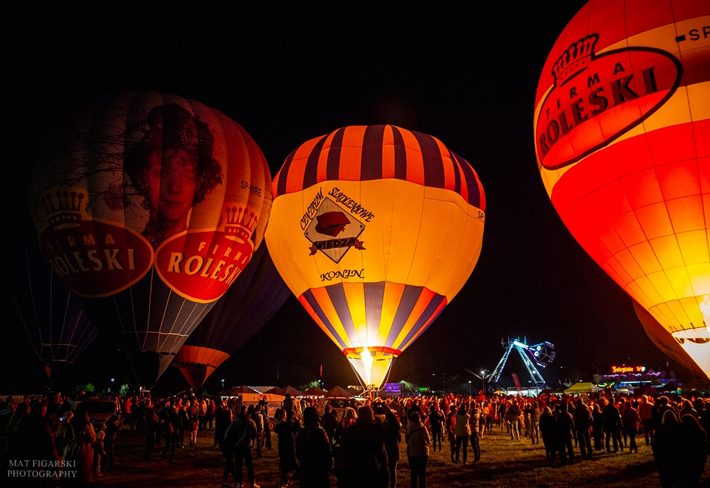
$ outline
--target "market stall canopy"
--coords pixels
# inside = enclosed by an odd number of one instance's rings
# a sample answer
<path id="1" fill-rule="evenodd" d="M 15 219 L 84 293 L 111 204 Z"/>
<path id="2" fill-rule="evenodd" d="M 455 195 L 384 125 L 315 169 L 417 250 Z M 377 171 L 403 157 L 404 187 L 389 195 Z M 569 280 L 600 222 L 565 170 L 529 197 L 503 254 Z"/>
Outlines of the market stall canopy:
<path id="1" fill-rule="evenodd" d="M 328 397 L 350 397 L 352 396 L 351 392 L 346 389 L 339 386 L 335 386 L 335 387 L 328 391 L 325 396 Z"/>
<path id="2" fill-rule="evenodd" d="M 326 392 L 317 387 L 313 387 L 308 389 L 303 393 L 303 396 L 324 396 Z"/>
<path id="3" fill-rule="evenodd" d="M 284 396 L 288 393 L 290 393 L 292 397 L 299 397 L 304 395 L 304 393 L 290 386 L 288 386 L 278 391 L 277 393 Z"/>
<path id="4" fill-rule="evenodd" d="M 575 384 L 569 388 L 565 389 L 563 393 L 568 394 L 594 393 L 602 390 L 591 382 L 581 382 Z"/>

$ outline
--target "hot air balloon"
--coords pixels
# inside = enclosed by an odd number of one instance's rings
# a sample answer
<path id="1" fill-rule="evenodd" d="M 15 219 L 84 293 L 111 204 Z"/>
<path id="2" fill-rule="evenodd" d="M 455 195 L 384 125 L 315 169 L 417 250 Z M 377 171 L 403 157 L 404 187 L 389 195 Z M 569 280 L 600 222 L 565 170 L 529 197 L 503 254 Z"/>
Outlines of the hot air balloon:
<path id="1" fill-rule="evenodd" d="M 11 226 L 15 231 L 4 236 L 3 245 L 7 247 L 7 252 L 3 252 L 1 260 L 4 273 L 1 295 L 8 298 L 8 305 L 5 309 L 5 325 L 16 334 L 30 364 L 39 364 L 53 383 L 93 342 L 99 334 L 77 299 L 63 284 L 57 275 L 43 258 L 40 252 L 34 228 L 26 212 L 20 212 Z"/>
<path id="2" fill-rule="evenodd" d="M 710 36 L 708 30 L 710 3 L 702 0 L 672 0 L 625 2 L 620 0 L 603 2 L 591 1 L 574 17 L 557 40 L 545 64 L 537 90 L 534 127 L 538 166 L 545 186 L 556 209 L 566 226 L 591 257 L 635 300 L 667 330 L 706 374 L 710 376 L 710 249 L 708 245 L 710 214 Z"/>
<path id="3" fill-rule="evenodd" d="M 240 349 L 279 309 L 291 293 L 274 266 L 265 246 L 261 246 L 255 253 L 238 280 L 215 305 L 179 350 L 173 362 L 181 371 L 192 388 L 201 387 L 208 376 L 229 357 Z"/>
<path id="4" fill-rule="evenodd" d="M 105 333 L 112 336 L 120 351 L 129 359 L 130 381 L 150 387 L 170 363 L 177 351 L 217 300 L 239 276 L 248 263 L 266 225 L 271 204 L 270 173 L 262 152 L 241 126 L 218 111 L 193 100 L 155 92 L 123 92 L 96 99 L 57 134 L 45 156 L 36 166 L 30 188 L 30 201 L 42 253 L 70 290 L 82 298 L 83 307 Z"/>
<path id="5" fill-rule="evenodd" d="M 484 224 L 485 197 L 479 179 L 469 164 L 434 137 L 389 125 L 346 127 L 304 143 L 289 156 L 273 181 L 274 203 L 266 241 L 273 261 L 287 285 L 320 327 L 347 357 L 363 384 L 369 388 L 378 388 L 387 377 L 392 361 L 423 333 L 462 287 L 470 275 L 480 254 Z"/>

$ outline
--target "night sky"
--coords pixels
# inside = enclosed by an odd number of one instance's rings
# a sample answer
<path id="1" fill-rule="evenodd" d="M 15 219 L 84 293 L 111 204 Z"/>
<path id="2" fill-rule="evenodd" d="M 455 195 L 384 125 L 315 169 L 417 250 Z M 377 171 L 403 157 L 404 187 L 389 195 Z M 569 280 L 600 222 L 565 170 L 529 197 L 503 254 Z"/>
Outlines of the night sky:
<path id="1" fill-rule="evenodd" d="M 569 234 L 551 204 L 538 174 L 533 143 L 534 96 L 542 66 L 557 36 L 585 1 L 525 2 L 525 6 L 496 2 L 471 14 L 468 9 L 398 8 L 274 11 L 232 17 L 219 10 L 178 20 L 169 17 L 134 20 L 135 12 L 118 13 L 114 19 L 66 20 L 70 13 L 28 25 L 28 44 L 17 43 L 6 61 L 6 101 L 11 159 L 5 161 L 5 176 L 30 172 L 47 132 L 82 100 L 102 92 L 130 89 L 174 93 L 214 107 L 241 124 L 262 148 L 274 175 L 288 154 L 301 143 L 347 125 L 393 124 L 435 136 L 471 163 L 482 181 L 488 201 L 482 253 L 469 281 L 431 327 L 395 363 L 390 380 L 408 380 L 435 387 L 476 379 L 463 370 L 493 369 L 502 354 L 501 337 L 526 337 L 529 343 L 548 341 L 556 345 L 557 359 L 542 375 L 552 384 L 559 378 L 590 378 L 597 369 L 607 373 L 611 364 L 641 364 L 657 369 L 669 360 L 648 340 L 633 310 L 630 298 L 593 262 Z M 301 384 L 317 378 L 321 363 L 326 386 L 356 384 L 356 378 L 343 356 L 292 296 L 268 324 L 207 381 L 213 389 L 223 377 L 228 384 L 274 385 Z M 122 372 L 114 370 L 101 340 L 68 372 L 67 381 L 92 381 L 100 387 Z M 17 372 L 2 375 L 0 395 L 34 382 L 15 339 L 7 333 L 0 361 Z M 24 205 L 24 185 L 12 177 L 5 180 L 6 211 Z M 188 387 L 172 367 L 158 386 L 177 390 Z M 509 384 L 511 370 L 527 381 L 520 359 L 515 356 L 504 380 Z M 10 310 L 10 298 L 3 296 L 4 309 Z"/>

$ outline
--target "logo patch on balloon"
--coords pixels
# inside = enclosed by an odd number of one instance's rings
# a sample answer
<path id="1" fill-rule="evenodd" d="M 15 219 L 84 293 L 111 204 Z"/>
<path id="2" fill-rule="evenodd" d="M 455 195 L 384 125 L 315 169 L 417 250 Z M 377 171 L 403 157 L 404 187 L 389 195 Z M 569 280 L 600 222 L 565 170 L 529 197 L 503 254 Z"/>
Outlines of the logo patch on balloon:
<path id="1" fill-rule="evenodd" d="M 666 103 L 679 87 L 682 77 L 682 66 L 676 57 L 661 49 L 646 47 L 632 47 L 595 54 L 595 46 L 599 38 L 598 34 L 591 34 L 570 45 L 551 68 L 555 82 L 541 107 L 536 127 L 538 159 L 546 169 L 559 169 L 577 162 L 636 127 Z"/>
<path id="2" fill-rule="evenodd" d="M 359 250 L 364 250 L 363 241 L 357 239 L 365 229 L 364 224 L 345 211 L 329 197 L 325 197 L 320 204 L 313 218 L 305 229 L 304 235 L 312 244 L 309 255 L 313 255 L 320 251 L 337 264 L 353 246 Z"/>
<path id="3" fill-rule="evenodd" d="M 148 271 L 153 263 L 153 250 L 145 238 L 131 229 L 117 223 L 91 218 L 86 213 L 88 194 L 86 189 L 77 187 L 56 187 L 44 193 L 39 202 L 42 211 L 46 217 L 48 225 L 41 233 L 39 238 L 41 251 L 50 264 L 70 290 L 78 295 L 92 298 L 109 296 L 129 287 L 141 279 Z"/>
<path id="4" fill-rule="evenodd" d="M 228 203 L 223 206 L 219 228 L 184 232 L 169 239 L 161 244 L 156 252 L 156 269 L 160 277 L 170 288 L 181 296 L 199 302 L 210 302 L 216 300 L 223 295 L 248 264 L 253 252 L 251 237 L 259 221 L 258 213 L 243 204 L 232 204 Z"/>

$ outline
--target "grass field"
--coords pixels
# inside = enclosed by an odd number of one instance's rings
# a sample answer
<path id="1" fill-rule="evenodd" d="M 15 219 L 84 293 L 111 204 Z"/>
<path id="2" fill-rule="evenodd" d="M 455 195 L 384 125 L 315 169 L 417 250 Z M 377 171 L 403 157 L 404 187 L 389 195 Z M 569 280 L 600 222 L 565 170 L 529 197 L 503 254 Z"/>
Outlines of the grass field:
<path id="1" fill-rule="evenodd" d="M 506 434 L 495 431 L 481 439 L 481 462 L 469 464 L 451 464 L 449 447 L 445 443 L 443 451 L 430 454 L 427 476 L 428 487 L 564 487 L 592 486 L 597 487 L 660 487 L 650 447 L 645 446 L 643 438 L 639 437 L 639 454 L 631 454 L 626 451 L 616 454 L 599 453 L 593 461 L 583 461 L 578 456 L 576 465 L 552 468 L 547 467 L 543 446 L 531 446 L 527 440 L 514 442 Z M 117 465 L 95 481 L 94 486 L 107 487 L 153 488 L 165 486 L 176 487 L 220 487 L 224 461 L 221 451 L 212 447 L 211 431 L 199 431 L 198 445 L 177 450 L 174 464 L 158 460 L 163 446 L 157 447 L 151 462 L 142 461 L 143 447 L 142 433 L 122 430 L 117 441 L 116 450 Z M 263 459 L 254 459 L 256 481 L 262 488 L 279 487 L 278 453 L 274 450 L 268 450 Z M 402 459 L 399 464 L 397 486 L 407 488 L 410 484 L 408 464 L 406 458 L 406 444 L 401 443 Z M 702 481 L 710 486 L 710 467 L 707 463 Z M 331 486 L 336 487 L 335 477 L 331 474 Z M 469 447 L 469 460 L 473 457 Z M 276 447 L 276 435 L 273 442 Z"/>

